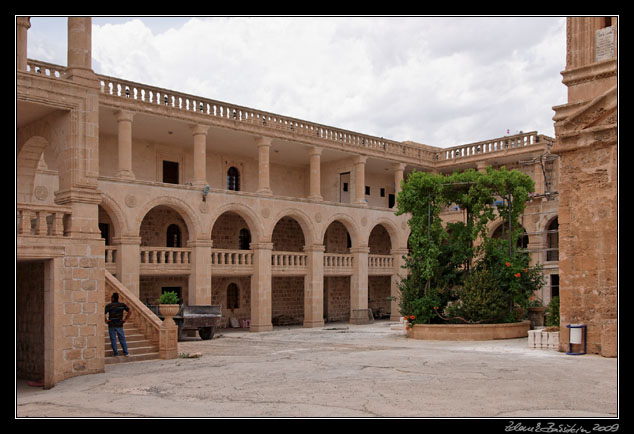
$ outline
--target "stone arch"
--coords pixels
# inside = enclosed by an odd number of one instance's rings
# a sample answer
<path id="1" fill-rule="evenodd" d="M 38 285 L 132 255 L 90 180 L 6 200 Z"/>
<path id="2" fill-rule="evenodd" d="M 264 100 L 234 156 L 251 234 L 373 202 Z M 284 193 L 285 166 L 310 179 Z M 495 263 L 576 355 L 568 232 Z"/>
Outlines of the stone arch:
<path id="1" fill-rule="evenodd" d="M 114 234 L 118 237 L 124 235 L 129 234 L 130 230 L 129 226 L 124 213 L 119 204 L 108 195 L 102 192 L 102 201 L 100 205 L 109 216 L 114 226 Z"/>
<path id="2" fill-rule="evenodd" d="M 378 226 L 383 227 L 389 236 L 391 244 L 390 245 L 390 249 L 395 249 L 406 246 L 401 246 L 401 236 L 399 231 L 397 227 L 394 222 L 386 218 L 379 218 L 374 221 L 368 234 L 368 246 L 370 246 L 369 240 L 373 230 Z"/>
<path id="3" fill-rule="evenodd" d="M 339 221 L 347 230 L 349 234 L 351 239 L 351 243 L 352 247 L 359 247 L 361 241 L 359 228 L 353 218 L 345 214 L 338 213 L 329 217 L 325 222 L 320 233 L 320 239 L 322 243 L 324 243 L 324 239 L 329 226 L 335 221 Z"/>
<path id="4" fill-rule="evenodd" d="M 45 150 L 49 144 L 48 140 L 41 136 L 32 136 L 24 142 L 18 151 L 16 165 L 16 174 L 17 202 L 30 202 L 33 191 L 35 179 L 35 173 L 41 158 Z"/>
<path id="5" fill-rule="evenodd" d="M 505 238 L 508 239 L 506 233 L 503 229 L 507 228 L 508 226 L 505 222 L 501 221 L 492 227 L 489 233 L 489 237 L 494 238 L 498 237 L 502 237 L 503 232 Z M 523 248 L 527 248 L 529 241 L 529 237 L 525 228 L 521 226 L 524 232 L 524 236 L 520 237 L 517 242 L 517 246 Z"/>
<path id="6" fill-rule="evenodd" d="M 272 220 L 271 226 L 267 232 L 268 239 L 272 240 L 274 230 L 279 222 L 286 217 L 294 219 L 299 225 L 303 233 L 305 245 L 313 245 L 316 241 L 314 235 L 314 227 L 309 217 L 302 211 L 295 209 L 287 209 L 278 213 Z"/>
<path id="7" fill-rule="evenodd" d="M 189 239 L 183 241 L 191 241 L 195 240 L 200 236 L 202 232 L 200 223 L 195 216 L 195 213 L 191 207 L 182 200 L 170 197 L 163 196 L 150 201 L 141 206 L 135 222 L 135 233 L 140 236 L 141 224 L 150 211 L 157 207 L 162 206 L 169 208 L 176 212 L 183 220 L 185 222 L 187 231 L 189 235 Z"/>
<path id="8" fill-rule="evenodd" d="M 545 260 L 548 262 L 555 261 L 559 261 L 559 232 L 558 215 L 557 215 L 547 221 L 546 225 L 544 230 L 546 231 L 545 244 L 547 249 L 546 251 Z"/>
<path id="9" fill-rule="evenodd" d="M 255 212 L 247 206 L 237 203 L 228 203 L 214 210 L 211 215 L 209 231 L 206 237 L 211 240 L 213 228 L 219 217 L 228 212 L 232 212 L 240 216 L 246 223 L 250 232 L 252 243 L 266 242 L 262 238 L 264 232 L 262 223 Z"/>

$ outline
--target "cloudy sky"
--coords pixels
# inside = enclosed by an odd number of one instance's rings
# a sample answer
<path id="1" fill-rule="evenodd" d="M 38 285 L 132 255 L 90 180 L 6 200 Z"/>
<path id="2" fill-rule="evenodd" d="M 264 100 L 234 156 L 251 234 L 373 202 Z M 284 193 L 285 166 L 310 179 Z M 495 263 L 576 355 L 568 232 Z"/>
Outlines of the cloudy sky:
<path id="1" fill-rule="evenodd" d="M 93 17 L 93 69 L 98 73 L 399 141 L 409 140 L 435 146 L 446 147 L 504 136 L 507 132 L 534 131 L 554 136 L 552 107 L 566 102 L 566 89 L 559 74 L 565 68 L 565 17 L 303 17 Z M 28 35 L 28 57 L 66 66 L 66 17 L 33 17 Z"/>

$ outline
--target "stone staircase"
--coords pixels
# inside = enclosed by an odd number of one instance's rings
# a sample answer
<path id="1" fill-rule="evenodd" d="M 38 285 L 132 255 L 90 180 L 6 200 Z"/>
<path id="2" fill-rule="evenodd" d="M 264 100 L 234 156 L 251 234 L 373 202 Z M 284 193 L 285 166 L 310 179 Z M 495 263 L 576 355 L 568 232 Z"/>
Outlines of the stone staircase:
<path id="1" fill-rule="evenodd" d="M 113 356 L 113 351 L 111 345 L 107 327 L 105 327 L 104 335 L 105 365 L 109 364 L 156 359 L 160 359 L 158 345 L 154 344 L 133 324 L 124 324 L 124 331 L 129 353 L 128 357 L 123 356 L 123 352 L 120 344 L 117 338 L 118 356 Z"/>
<path id="2" fill-rule="evenodd" d="M 114 356 L 110 341 L 107 324 L 104 328 L 104 361 L 106 365 L 110 364 L 157 359 L 173 358 L 177 357 L 177 331 L 167 336 L 161 333 L 161 320 L 153 313 L 110 273 L 105 271 L 105 302 L 109 304 L 111 294 L 115 291 L 119 293 L 120 301 L 127 304 L 131 311 L 130 319 L 124 326 L 124 330 L 129 356 L 125 357 L 117 338 L 118 356 Z M 166 347 L 172 349 L 166 357 Z"/>

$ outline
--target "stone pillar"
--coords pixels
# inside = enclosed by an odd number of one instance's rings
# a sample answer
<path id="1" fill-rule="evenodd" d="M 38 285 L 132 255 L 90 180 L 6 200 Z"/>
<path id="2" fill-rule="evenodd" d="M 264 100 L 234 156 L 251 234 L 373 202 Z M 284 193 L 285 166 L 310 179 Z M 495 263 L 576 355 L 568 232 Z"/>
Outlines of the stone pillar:
<path id="1" fill-rule="evenodd" d="M 118 168 L 117 177 L 124 179 L 134 180 L 135 178 L 132 168 L 132 122 L 134 113 L 125 110 L 117 111 L 118 133 Z"/>
<path id="2" fill-rule="evenodd" d="M 351 284 L 350 293 L 350 323 L 355 324 L 364 324 L 369 322 L 369 316 L 365 313 L 359 311 L 368 310 L 368 264 L 369 246 L 362 246 L 349 249 L 353 256 L 353 273 L 350 280 Z"/>
<path id="3" fill-rule="evenodd" d="M 119 281 L 138 298 L 140 294 L 139 278 L 140 274 L 140 253 L 141 237 L 135 236 L 122 236 L 113 238 L 113 244 L 117 246 L 116 259 L 115 257 L 116 267 L 116 274 Z"/>
<path id="4" fill-rule="evenodd" d="M 251 278 L 251 319 L 250 332 L 270 331 L 273 329 L 272 324 L 272 283 L 271 262 L 273 243 L 252 243 L 251 248 L 253 251 L 253 274 Z"/>
<path id="5" fill-rule="evenodd" d="M 355 188 L 355 196 L 354 203 L 363 205 L 367 205 L 365 198 L 365 164 L 368 158 L 364 156 L 357 156 L 354 161 Z"/>
<path id="6" fill-rule="evenodd" d="M 256 140 L 256 144 L 258 148 L 258 188 L 257 192 L 263 194 L 272 194 L 270 187 L 270 179 L 269 156 L 272 139 L 267 137 L 258 137 Z"/>
<path id="7" fill-rule="evenodd" d="M 31 25 L 30 22 L 30 17 L 16 17 L 16 66 L 17 70 L 22 71 L 27 71 L 27 32 Z"/>
<path id="8" fill-rule="evenodd" d="M 541 161 L 537 161 L 533 167 L 533 178 L 535 185 L 535 190 L 534 188 L 536 194 L 545 194 L 545 183 L 544 174 L 542 166 Z"/>
<path id="9" fill-rule="evenodd" d="M 92 81 L 97 81 L 96 77 L 92 69 L 91 39 L 92 29 L 92 21 L 90 17 L 68 17 L 68 34 L 67 65 L 66 78 L 79 83 L 93 85 Z"/>
<path id="10" fill-rule="evenodd" d="M 402 257 L 407 256 L 408 252 L 408 248 L 402 248 L 398 249 L 392 249 L 390 252 L 393 258 L 394 264 L 393 274 L 391 276 L 391 298 L 392 296 L 391 307 L 390 320 L 397 321 L 401 318 L 400 309 L 400 282 L 407 277 L 407 269 L 404 268 L 406 260 Z"/>
<path id="11" fill-rule="evenodd" d="M 310 192 L 308 198 L 315 200 L 322 200 L 323 198 L 320 192 L 321 182 L 321 176 L 320 178 L 321 170 L 320 158 L 322 149 L 317 147 L 311 147 L 309 151 L 310 161 Z"/>
<path id="12" fill-rule="evenodd" d="M 188 296 L 188 305 L 211 305 L 211 260 L 212 240 L 196 240 L 188 243 L 188 247 L 192 249 L 190 258 L 191 268 L 191 272 L 189 277 Z"/>
<path id="13" fill-rule="evenodd" d="M 395 197 L 395 202 L 394 207 L 396 207 L 396 198 L 401 190 L 401 186 L 404 176 L 405 163 L 393 163 L 394 177 L 394 181 L 395 189 L 394 193 Z"/>
<path id="14" fill-rule="evenodd" d="M 486 172 L 487 166 L 487 162 L 483 161 L 481 161 L 476 163 L 476 168 L 478 172 Z"/>
<path id="15" fill-rule="evenodd" d="M 321 327 L 324 325 L 323 314 L 323 302 L 324 298 L 323 289 L 323 265 L 325 245 L 304 246 L 304 250 L 308 255 L 308 271 L 304 279 L 304 327 Z"/>
<path id="16" fill-rule="evenodd" d="M 206 141 L 208 126 L 200 125 L 196 125 L 192 127 L 192 131 L 194 142 L 194 178 L 191 184 L 198 187 L 203 187 L 208 184 L 206 178 Z"/>

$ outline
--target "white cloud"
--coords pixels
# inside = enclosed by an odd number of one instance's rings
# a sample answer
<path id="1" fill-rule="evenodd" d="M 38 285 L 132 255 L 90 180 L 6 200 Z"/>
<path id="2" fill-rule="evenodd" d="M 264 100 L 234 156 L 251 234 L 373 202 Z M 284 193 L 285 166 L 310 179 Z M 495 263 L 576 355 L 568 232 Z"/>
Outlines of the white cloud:
<path id="1" fill-rule="evenodd" d="M 116 24 L 93 24 L 93 66 L 97 72 L 139 82 L 395 140 L 411 140 L 437 146 L 449 146 L 501 136 L 508 130 L 536 130 L 553 136 L 552 107 L 564 103 L 566 91 L 559 73 L 565 65 L 565 20 L 561 18 L 517 17 L 503 18 L 443 17 L 401 18 L 349 17 L 324 18 L 320 17 L 198 17 L 185 20 L 180 17 L 175 27 L 169 28 L 157 18 L 150 22 L 139 19 L 118 20 Z"/>

